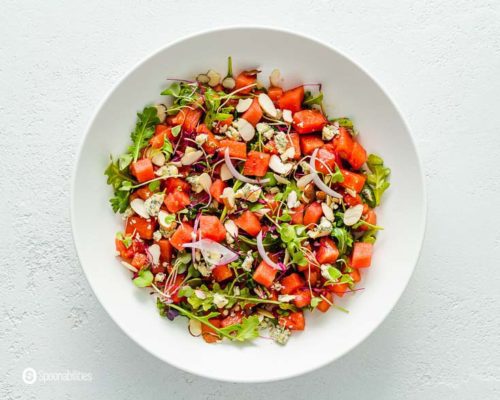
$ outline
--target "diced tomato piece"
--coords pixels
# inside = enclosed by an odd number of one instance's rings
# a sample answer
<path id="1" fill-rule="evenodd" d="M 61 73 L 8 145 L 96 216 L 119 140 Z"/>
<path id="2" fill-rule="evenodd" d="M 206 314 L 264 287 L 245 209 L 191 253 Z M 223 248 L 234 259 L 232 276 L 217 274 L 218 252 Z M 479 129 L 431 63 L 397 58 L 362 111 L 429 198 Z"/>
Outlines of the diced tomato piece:
<path id="1" fill-rule="evenodd" d="M 116 238 L 115 241 L 115 245 L 116 249 L 120 254 L 121 258 L 126 259 L 130 259 L 134 256 L 134 252 L 131 245 L 128 249 L 120 239 Z"/>
<path id="2" fill-rule="evenodd" d="M 289 139 L 287 145 L 286 149 L 288 149 L 291 147 L 295 148 L 294 149 L 294 154 L 293 159 L 298 160 L 301 158 L 301 151 L 300 138 L 298 134 L 294 133 L 290 133 L 288 136 Z"/>
<path id="3" fill-rule="evenodd" d="M 252 236 L 256 237 L 261 230 L 261 225 L 259 220 L 257 216 L 253 212 L 246 210 L 237 218 L 234 221 L 238 227 L 242 229 Z"/>
<path id="4" fill-rule="evenodd" d="M 351 265 L 354 268 L 363 268 L 370 267 L 373 249 L 373 244 L 369 243 L 360 242 L 356 242 L 354 245 L 352 254 Z"/>
<path id="5" fill-rule="evenodd" d="M 241 323 L 243 317 L 243 313 L 240 311 L 226 317 L 221 321 L 221 326 L 222 328 L 229 327 L 229 326 Z"/>
<path id="6" fill-rule="evenodd" d="M 293 301 L 296 307 L 301 308 L 305 307 L 310 304 L 312 296 L 310 290 L 307 288 L 301 288 L 303 289 L 298 289 L 294 294 L 295 298 Z"/>
<path id="7" fill-rule="evenodd" d="M 356 141 L 355 140 L 352 151 L 348 159 L 347 160 L 353 169 L 360 169 L 367 159 L 367 154 L 365 149 Z"/>
<path id="8" fill-rule="evenodd" d="M 217 202 L 221 203 L 224 201 L 221 197 L 223 191 L 226 186 L 225 182 L 220 179 L 216 179 L 212 184 L 210 188 L 210 193 Z"/>
<path id="9" fill-rule="evenodd" d="M 349 274 L 355 283 L 359 283 L 357 282 L 361 281 L 361 274 L 359 270 L 355 268 L 352 268 L 351 272 Z"/>
<path id="10" fill-rule="evenodd" d="M 171 261 L 172 255 L 172 247 L 170 243 L 167 239 L 162 239 L 157 242 L 155 242 L 159 245 L 160 249 L 160 262 L 165 262 L 169 263 Z"/>
<path id="11" fill-rule="evenodd" d="M 354 146 L 354 142 L 348 130 L 344 127 L 339 127 L 339 134 L 334 137 L 333 142 L 334 147 L 336 152 L 344 159 L 348 160 L 350 157 Z"/>
<path id="12" fill-rule="evenodd" d="M 207 138 L 206 142 L 202 145 L 203 149 L 209 154 L 213 154 L 218 149 L 219 145 L 219 141 L 216 139 L 214 134 L 209 130 L 205 124 L 199 124 L 196 130 L 198 134 L 206 134 Z"/>
<path id="13" fill-rule="evenodd" d="M 282 295 L 283 294 L 290 294 L 301 287 L 304 286 L 305 282 L 304 281 L 298 273 L 293 273 L 281 279 L 281 283 L 283 287 L 281 290 Z"/>
<path id="14" fill-rule="evenodd" d="M 180 251 L 184 250 L 183 244 L 187 243 L 192 242 L 192 238 L 193 228 L 187 223 L 183 222 L 177 229 L 174 233 L 169 240 L 171 245 L 175 248 Z"/>
<path id="15" fill-rule="evenodd" d="M 144 186 L 142 187 L 137 189 L 135 192 L 141 199 L 145 200 L 149 198 L 154 193 L 147 187 L 149 186 Z"/>
<path id="16" fill-rule="evenodd" d="M 303 224 L 307 226 L 311 224 L 315 224 L 319 222 L 323 213 L 321 205 L 319 202 L 313 202 L 306 207 L 303 219 Z"/>
<path id="17" fill-rule="evenodd" d="M 316 257 L 317 261 L 321 264 L 328 264 L 335 263 L 339 255 L 338 249 L 334 241 L 328 237 L 324 237 L 320 239 L 320 247 L 316 253 Z"/>
<path id="18" fill-rule="evenodd" d="M 279 154 L 279 153 L 274 140 L 270 140 L 264 145 L 264 149 L 263 147 L 264 152 L 271 154 Z"/>
<path id="19" fill-rule="evenodd" d="M 187 110 L 185 118 L 182 124 L 182 128 L 188 133 L 193 132 L 195 131 L 198 124 L 202 116 L 203 112 L 202 110 L 197 108 L 197 109 L 192 110 L 191 108 Z"/>
<path id="20" fill-rule="evenodd" d="M 137 216 L 132 216 L 127 219 L 127 223 L 125 231 L 126 235 L 134 234 L 134 232 L 139 234 L 142 239 L 152 239 L 154 231 L 156 230 L 157 223 L 155 219 L 147 220 L 141 217 Z"/>
<path id="21" fill-rule="evenodd" d="M 333 303 L 333 294 L 330 292 L 326 292 L 322 295 L 331 303 L 326 302 L 328 301 L 323 300 L 317 305 L 317 309 L 322 312 L 324 313 L 325 312 L 330 308 L 330 303 L 334 304 Z"/>
<path id="22" fill-rule="evenodd" d="M 344 178 L 343 182 L 339 182 L 341 186 L 355 191 L 356 193 L 360 193 L 365 183 L 366 177 L 363 175 L 348 171 L 348 170 L 341 169 L 341 172 Z"/>
<path id="23" fill-rule="evenodd" d="M 161 134 L 156 134 L 150 139 L 149 144 L 150 144 L 152 148 L 159 149 L 163 147 L 165 138 L 165 133 L 159 133 Z M 157 125 L 157 127 L 160 126 L 164 126 L 162 125 Z"/>
<path id="24" fill-rule="evenodd" d="M 131 265 L 138 269 L 140 269 L 149 263 L 146 255 L 141 253 L 135 253 L 131 262 Z"/>
<path id="25" fill-rule="evenodd" d="M 233 271 L 226 265 L 220 265 L 215 267 L 212 271 L 212 275 L 217 282 L 221 282 L 226 280 L 232 277 L 233 275 Z"/>
<path id="26" fill-rule="evenodd" d="M 292 312 L 287 316 L 280 316 L 278 321 L 279 325 L 283 326 L 288 329 L 293 330 L 304 330 L 305 326 L 305 320 L 304 315 L 302 311 L 297 311 L 299 312 Z"/>
<path id="27" fill-rule="evenodd" d="M 201 237 L 213 240 L 217 242 L 223 241 L 226 237 L 226 230 L 221 222 L 218 217 L 211 215 L 202 215 L 200 218 L 200 229 Z"/>
<path id="28" fill-rule="evenodd" d="M 291 223 L 294 224 L 303 225 L 304 211 L 305 206 L 302 204 L 299 205 L 299 206 L 292 210 L 291 215 Z"/>
<path id="29" fill-rule="evenodd" d="M 167 194 L 165 198 L 164 203 L 170 213 L 176 213 L 183 209 L 191 203 L 190 197 L 187 193 L 180 191 L 175 191 Z"/>
<path id="30" fill-rule="evenodd" d="M 282 88 L 278 87 L 269 87 L 268 91 L 268 95 L 274 103 L 277 103 L 278 101 L 282 96 L 284 92 Z"/>
<path id="31" fill-rule="evenodd" d="M 236 84 L 234 90 L 239 90 L 238 94 L 247 94 L 251 92 L 254 88 L 254 86 L 241 90 L 244 87 L 251 85 L 255 83 L 257 78 L 255 73 L 250 73 L 247 71 L 243 71 L 237 76 L 235 80 Z"/>
<path id="32" fill-rule="evenodd" d="M 317 151 L 315 166 L 317 171 L 326 174 L 335 172 L 335 168 L 336 160 L 335 155 L 328 146 L 324 146 Z"/>
<path id="33" fill-rule="evenodd" d="M 222 340 L 221 339 L 214 329 L 208 326 L 209 325 L 202 324 L 202 336 L 206 343 L 214 343 L 220 340 Z M 220 328 L 221 324 L 221 320 L 214 318 L 208 320 L 211 324 L 217 328 Z"/>
<path id="34" fill-rule="evenodd" d="M 364 221 L 372 225 L 376 225 L 377 223 L 377 218 L 375 210 L 369 209 L 365 215 L 362 218 Z M 369 227 L 365 225 L 360 225 L 362 226 L 359 226 L 358 230 L 362 231 L 366 231 L 370 229 Z"/>
<path id="35" fill-rule="evenodd" d="M 255 97 L 252 102 L 249 108 L 246 110 L 242 116 L 242 118 L 254 126 L 260 121 L 263 115 L 263 112 L 259 104 L 258 98 L 256 97 Z"/>
<path id="36" fill-rule="evenodd" d="M 131 173 L 135 176 L 140 183 L 148 181 L 155 177 L 152 163 L 150 159 L 145 158 L 132 163 L 130 169 Z"/>
<path id="37" fill-rule="evenodd" d="M 289 90 L 283 93 L 280 97 L 277 102 L 279 108 L 283 110 L 287 109 L 294 113 L 298 112 L 302 108 L 302 104 L 304 97 L 304 86 L 300 86 Z"/>
<path id="38" fill-rule="evenodd" d="M 313 286 L 318 282 L 320 275 L 320 273 L 317 268 L 312 268 L 308 267 L 304 272 L 305 277 L 307 282 L 308 282 Z"/>
<path id="39" fill-rule="evenodd" d="M 172 116 L 167 116 L 166 121 L 169 125 L 173 126 L 182 125 L 184 122 L 186 118 L 187 110 L 185 109 L 181 109 L 178 113 Z"/>
<path id="40" fill-rule="evenodd" d="M 299 134 L 303 134 L 321 131 L 328 122 L 325 117 L 320 111 L 316 110 L 303 110 L 296 112 L 293 116 L 293 125 L 295 129 Z"/>
<path id="41" fill-rule="evenodd" d="M 347 283 L 343 283 L 341 284 L 333 284 L 328 286 L 328 289 L 333 293 L 342 298 L 349 288 L 349 287 Z"/>
<path id="42" fill-rule="evenodd" d="M 258 283 L 268 288 L 272 285 L 277 274 L 278 270 L 268 265 L 265 261 L 261 261 L 261 262 L 256 269 L 253 275 L 253 279 Z"/>
<path id="43" fill-rule="evenodd" d="M 190 188 L 191 187 L 189 183 L 182 179 L 178 178 L 168 178 L 165 184 L 166 192 L 169 193 L 178 191 L 189 192 Z"/>
<path id="44" fill-rule="evenodd" d="M 356 197 L 351 196 L 351 195 L 346 193 L 343 197 L 345 203 L 350 207 L 352 207 L 359 204 L 362 204 L 362 200 L 360 196 L 356 194 Z"/>
<path id="45" fill-rule="evenodd" d="M 247 156 L 242 173 L 246 176 L 252 176 L 263 177 L 267 173 L 271 156 L 267 153 L 255 151 L 250 151 Z"/>
<path id="46" fill-rule="evenodd" d="M 220 146 L 219 151 L 222 155 L 224 155 L 225 149 L 229 147 L 229 155 L 236 158 L 245 159 L 247 158 L 247 155 L 246 144 L 242 142 L 238 142 L 233 140 L 228 140 L 224 139 L 226 140 L 221 140 L 219 143 Z"/>
<path id="47" fill-rule="evenodd" d="M 276 200 L 275 195 L 271 193 L 268 193 L 264 195 L 264 199 L 266 203 L 266 205 L 270 210 L 270 215 L 274 216 L 278 210 L 280 203 L 280 202 Z"/>
<path id="48" fill-rule="evenodd" d="M 325 144 L 318 134 L 310 134 L 308 135 L 301 135 L 300 140 L 300 144 L 302 152 L 307 155 L 311 155 L 317 147 L 318 148 L 319 148 Z"/>

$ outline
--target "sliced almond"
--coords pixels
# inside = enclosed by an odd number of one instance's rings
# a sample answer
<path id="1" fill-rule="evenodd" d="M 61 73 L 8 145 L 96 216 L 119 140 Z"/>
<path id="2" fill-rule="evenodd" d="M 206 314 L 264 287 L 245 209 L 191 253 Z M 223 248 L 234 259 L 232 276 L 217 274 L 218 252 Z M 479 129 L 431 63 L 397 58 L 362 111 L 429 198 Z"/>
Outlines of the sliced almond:
<path id="1" fill-rule="evenodd" d="M 203 152 L 200 150 L 190 152 L 186 152 L 181 159 L 182 166 L 183 165 L 191 165 L 198 161 L 203 155 Z"/>
<path id="2" fill-rule="evenodd" d="M 323 213 L 323 214 L 328 221 L 333 222 L 334 220 L 334 215 L 333 211 L 326 203 L 322 202 L 321 205 Z"/>
<path id="3" fill-rule="evenodd" d="M 290 110 L 286 109 L 285 108 L 282 112 L 282 116 L 284 121 L 288 123 L 292 123 L 293 121 L 292 112 Z"/>
<path id="4" fill-rule="evenodd" d="M 192 319 L 190 319 L 188 325 L 189 331 L 191 334 L 192 335 L 196 337 L 200 336 L 202 333 L 202 325 L 200 321 Z"/>
<path id="5" fill-rule="evenodd" d="M 165 156 L 163 152 L 159 152 L 151 158 L 152 163 L 155 165 L 160 167 L 164 165 L 166 161 L 166 160 Z"/>
<path id="6" fill-rule="evenodd" d="M 277 87 L 281 86 L 281 74 L 279 69 L 274 69 L 271 73 L 269 78 L 271 86 Z"/>
<path id="7" fill-rule="evenodd" d="M 360 219 L 362 215 L 363 209 L 363 205 L 359 204 L 358 205 L 351 207 L 345 211 L 343 219 L 344 224 L 347 226 L 351 226 L 357 223 Z"/>
<path id="8" fill-rule="evenodd" d="M 160 252 L 160 247 L 158 244 L 154 244 L 150 246 L 149 245 L 148 251 L 151 256 L 153 265 L 158 265 L 161 251 Z"/>
<path id="9" fill-rule="evenodd" d="M 269 311 L 262 308 L 258 308 L 260 309 L 257 309 L 257 313 L 263 316 L 271 319 L 275 319 L 276 317 Z"/>
<path id="10" fill-rule="evenodd" d="M 213 87 L 219 84 L 220 83 L 221 75 L 215 71 L 211 70 L 209 70 L 206 75 L 209 79 L 208 84 L 209 86 Z"/>
<path id="11" fill-rule="evenodd" d="M 223 195 L 219 196 L 225 200 L 224 202 L 228 209 L 233 210 L 235 207 L 235 193 L 232 187 L 225 187 L 222 194 Z"/>
<path id="12" fill-rule="evenodd" d="M 313 180 L 313 176 L 312 174 L 308 174 L 303 176 L 297 180 L 297 187 L 301 189 L 303 189 Z"/>
<path id="13" fill-rule="evenodd" d="M 222 164 L 220 171 L 220 177 L 222 181 L 226 181 L 232 179 L 233 177 L 226 164 Z"/>
<path id="14" fill-rule="evenodd" d="M 208 193 L 210 192 L 210 188 L 212 184 L 212 180 L 209 174 L 208 173 L 204 173 L 200 175 L 198 179 L 199 184 L 201 185 L 204 191 Z"/>
<path id="15" fill-rule="evenodd" d="M 258 97 L 259 104 L 263 110 L 265 114 L 266 114 L 273 118 L 276 118 L 278 113 L 274 104 L 268 95 L 264 93 L 260 93 Z"/>
<path id="16" fill-rule="evenodd" d="M 254 138 L 255 134 L 255 129 L 252 124 L 251 124 L 246 120 L 244 118 L 240 118 L 234 123 L 237 128 L 240 135 L 244 141 L 248 142 L 252 140 Z"/>
<path id="17" fill-rule="evenodd" d="M 133 266 L 125 261 L 121 261 L 121 264 L 126 268 L 135 273 L 139 272 L 138 271 L 138 269 Z"/>
<path id="18" fill-rule="evenodd" d="M 166 108 L 163 104 L 159 104 L 155 106 L 157 111 L 157 116 L 161 124 L 166 118 Z"/>
<path id="19" fill-rule="evenodd" d="M 275 155 L 272 155 L 270 159 L 269 167 L 275 172 L 279 174 L 287 175 L 291 170 L 293 168 L 293 164 L 291 163 L 283 163 L 279 156 Z"/>
<path id="20" fill-rule="evenodd" d="M 147 211 L 143 200 L 139 198 L 136 198 L 130 202 L 130 206 L 135 213 L 142 217 L 146 219 L 150 218 L 150 216 Z"/>
<path id="21" fill-rule="evenodd" d="M 237 105 L 236 106 L 236 111 L 240 113 L 243 113 L 248 110 L 248 109 L 251 105 L 253 101 L 251 98 L 246 98 L 248 99 L 241 99 L 239 100 Z"/>

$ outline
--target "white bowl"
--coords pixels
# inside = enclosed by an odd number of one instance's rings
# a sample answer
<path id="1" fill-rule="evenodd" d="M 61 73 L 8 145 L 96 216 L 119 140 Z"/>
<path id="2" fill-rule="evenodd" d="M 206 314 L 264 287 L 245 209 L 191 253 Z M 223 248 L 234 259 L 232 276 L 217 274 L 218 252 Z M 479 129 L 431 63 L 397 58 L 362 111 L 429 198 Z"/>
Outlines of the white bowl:
<path id="1" fill-rule="evenodd" d="M 258 382 L 278 380 L 303 374 L 336 360 L 362 342 L 385 318 L 398 300 L 406 286 L 417 261 L 424 233 L 426 211 L 423 178 L 417 153 L 408 128 L 396 106 L 371 76 L 355 63 L 326 44 L 294 33 L 268 28 L 241 27 L 221 29 L 194 35 L 171 44 L 144 60 L 120 81 L 97 109 L 81 146 L 72 186 L 72 220 L 75 245 L 86 276 L 98 299 L 111 317 L 126 334 L 150 353 L 170 364 L 194 374 L 225 381 Z M 210 68 L 224 73 L 228 55 L 233 57 L 236 71 L 256 67 L 262 69 L 261 79 L 265 80 L 273 68 L 280 68 L 288 89 L 298 83 L 322 82 L 329 116 L 352 116 L 360 132 L 360 140 L 368 151 L 380 154 L 392 171 L 390 188 L 384 196 L 383 205 L 378 209 L 379 223 L 386 228 L 379 235 L 371 268 L 363 270 L 362 291 L 344 297 L 338 303 L 349 309 L 349 315 L 338 311 L 307 313 L 305 331 L 293 334 L 287 346 L 281 346 L 262 338 L 252 344 L 239 345 L 231 343 L 210 345 L 188 333 L 186 319 L 178 317 L 173 323 L 159 316 L 148 290 L 138 289 L 132 284 L 130 274 L 114 257 L 114 234 L 123 229 L 123 221 L 113 213 L 108 203 L 112 191 L 106 184 L 103 173 L 111 154 L 116 155 L 126 149 L 138 110 L 161 99 L 159 94 L 167 85 L 166 77 L 189 78 Z"/>

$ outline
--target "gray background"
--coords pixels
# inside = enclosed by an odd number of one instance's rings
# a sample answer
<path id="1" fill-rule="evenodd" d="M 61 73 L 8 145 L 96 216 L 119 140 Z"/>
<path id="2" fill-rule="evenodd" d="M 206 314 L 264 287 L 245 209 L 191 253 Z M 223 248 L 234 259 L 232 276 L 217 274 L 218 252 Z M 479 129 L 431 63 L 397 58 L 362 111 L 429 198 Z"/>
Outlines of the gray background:
<path id="1" fill-rule="evenodd" d="M 261 1 L 247 2 L 225 1 L 30 1 L 3 1 L 0 16 L 0 160 L 1 182 L 0 210 L 1 238 L 0 399 L 161 399 L 261 399 L 265 398 L 364 399 L 496 399 L 500 398 L 500 299 L 500 214 L 499 210 L 500 96 L 500 7 L 498 1 L 301 1 Z M 101 308 L 83 276 L 72 244 L 69 210 L 70 179 L 77 149 L 94 108 L 120 77 L 141 59 L 174 39 L 201 29 L 235 24 L 258 24 L 279 26 L 314 35 L 345 52 L 371 72 L 394 97 L 413 130 L 425 171 L 429 204 L 427 233 L 420 261 L 406 292 L 390 316 L 370 338 L 342 359 L 318 371 L 293 380 L 261 385 L 226 384 L 199 378 L 167 366 L 139 348 L 119 330 Z M 75 370 L 92 373 L 93 381 L 23 384 L 20 373 L 27 367 L 48 372 Z"/>

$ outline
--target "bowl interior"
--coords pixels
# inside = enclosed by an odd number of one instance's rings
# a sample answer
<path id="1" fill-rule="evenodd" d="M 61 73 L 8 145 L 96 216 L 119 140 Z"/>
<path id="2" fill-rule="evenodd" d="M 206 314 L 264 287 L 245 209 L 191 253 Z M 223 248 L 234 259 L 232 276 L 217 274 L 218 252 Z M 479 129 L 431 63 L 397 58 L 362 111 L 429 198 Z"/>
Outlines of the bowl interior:
<path id="1" fill-rule="evenodd" d="M 310 371 L 336 359 L 357 345 L 377 327 L 396 303 L 407 283 L 417 260 L 423 236 L 425 219 L 425 202 L 422 176 L 417 155 L 409 131 L 394 105 L 372 78 L 346 57 L 321 43 L 295 34 L 264 28 L 235 28 L 208 32 L 187 38 L 163 49 L 140 64 L 120 82 L 101 105 L 92 121 L 82 146 L 75 173 L 72 197 L 72 213 L 74 237 L 81 263 L 96 296 L 113 319 L 132 339 L 159 358 L 184 370 L 207 377 L 230 381 L 269 381 L 293 376 Z M 299 83 L 322 82 L 326 101 L 325 105 L 330 116 L 351 116 L 360 132 L 360 140 L 369 152 L 380 154 L 392 170 L 391 185 L 378 212 L 379 222 L 385 229 L 379 235 L 371 268 L 363 270 L 362 286 L 366 289 L 341 299 L 336 302 L 350 310 L 349 315 L 338 311 L 308 314 L 306 331 L 294 334 L 286 346 L 280 346 L 269 340 L 261 339 L 252 344 L 240 345 L 225 343 L 210 346 L 188 334 L 184 317 L 172 322 L 159 317 L 152 297 L 147 290 L 137 289 L 132 285 L 129 274 L 114 257 L 114 234 L 123 229 L 121 218 L 113 214 L 108 203 L 112 190 L 106 185 L 103 173 L 111 154 L 117 155 L 126 148 L 136 115 L 144 106 L 161 100 L 159 94 L 167 84 L 166 77 L 189 78 L 210 68 L 225 73 L 228 55 L 233 57 L 235 70 L 257 67 L 262 70 L 261 79 L 266 81 L 271 69 L 279 68 L 285 80 L 285 88 L 290 88 Z"/>

